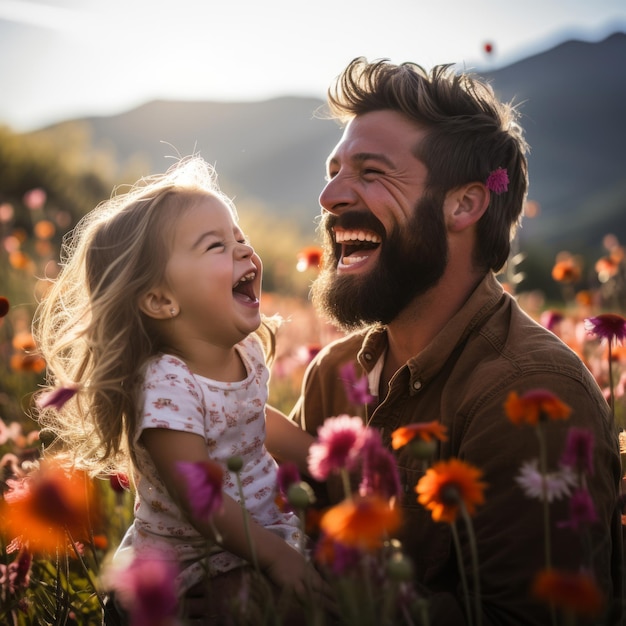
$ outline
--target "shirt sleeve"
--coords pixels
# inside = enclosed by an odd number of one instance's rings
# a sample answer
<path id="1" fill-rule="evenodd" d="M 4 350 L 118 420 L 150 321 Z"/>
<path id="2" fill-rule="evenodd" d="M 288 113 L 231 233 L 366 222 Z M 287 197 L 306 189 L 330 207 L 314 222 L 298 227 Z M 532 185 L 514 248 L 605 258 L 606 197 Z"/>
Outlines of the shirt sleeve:
<path id="1" fill-rule="evenodd" d="M 149 363 L 146 369 L 140 405 L 140 417 L 135 439 L 138 440 L 144 430 L 150 428 L 163 428 L 193 433 L 205 437 L 205 412 L 201 389 L 193 375 L 184 363 L 175 357 L 164 355 Z"/>

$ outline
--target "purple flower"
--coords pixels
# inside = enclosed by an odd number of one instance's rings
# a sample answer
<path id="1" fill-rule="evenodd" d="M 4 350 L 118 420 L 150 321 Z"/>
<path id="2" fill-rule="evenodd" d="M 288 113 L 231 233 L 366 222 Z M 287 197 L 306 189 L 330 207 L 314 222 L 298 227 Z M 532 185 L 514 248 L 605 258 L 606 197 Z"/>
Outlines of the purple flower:
<path id="1" fill-rule="evenodd" d="M 43 409 L 51 407 L 57 410 L 61 410 L 64 405 L 78 392 L 80 386 L 71 384 L 72 385 L 62 386 L 43 393 L 39 396 L 36 402 L 39 409 Z"/>
<path id="2" fill-rule="evenodd" d="M 277 472 L 277 485 L 280 493 L 285 497 L 287 496 L 287 492 L 290 486 L 295 483 L 299 483 L 301 481 L 301 477 L 297 465 L 289 460 L 279 465 Z"/>
<path id="3" fill-rule="evenodd" d="M 487 179 L 486 184 L 487 188 L 498 195 L 508 190 L 509 179 L 508 174 L 506 169 L 500 167 L 490 173 Z"/>
<path id="4" fill-rule="evenodd" d="M 392 453 L 384 448 L 379 432 L 370 428 L 366 431 L 361 451 L 362 467 L 362 479 L 358 489 L 361 496 L 377 494 L 387 499 L 399 498 L 401 494 L 401 486 L 398 474 L 396 460 Z"/>
<path id="5" fill-rule="evenodd" d="M 598 521 L 598 516 L 592 499 L 589 493 L 586 489 L 577 489 L 571 496 L 569 510 L 569 520 L 559 523 L 559 527 L 568 527 L 577 532 L 581 526 L 592 524 Z"/>
<path id="6" fill-rule="evenodd" d="M 563 314 L 557 311 L 547 310 L 542 313 L 540 319 L 541 324 L 547 329 L 554 333 L 556 327 L 564 318 Z"/>
<path id="7" fill-rule="evenodd" d="M 585 329 L 591 334 L 601 339 L 605 339 L 610 343 L 622 343 L 626 337 L 626 319 L 616 314 L 612 314 L 608 313 L 585 319 L 584 322 Z"/>
<path id="8" fill-rule="evenodd" d="M 312 444 L 309 450 L 308 463 L 309 471 L 312 477 L 318 480 L 326 480 L 332 472 L 338 472 L 344 469 L 349 470 L 358 466 L 359 454 L 366 429 L 360 417 L 352 417 L 344 414 L 339 416 L 326 419 L 322 426 L 318 430 L 318 437 L 316 442 Z"/>
<path id="9" fill-rule="evenodd" d="M 217 463 L 210 460 L 195 462 L 176 462 L 176 468 L 186 481 L 187 493 L 194 517 L 200 520 L 207 520 L 217 511 L 221 508 L 223 499 L 223 468 Z"/>
<path id="10" fill-rule="evenodd" d="M 575 470 L 593 475 L 593 455 L 594 437 L 593 432 L 587 429 L 572 427 L 568 432 L 564 451 L 560 463 Z"/>
<path id="11" fill-rule="evenodd" d="M 375 401 L 376 397 L 369 392 L 369 382 L 367 376 L 365 375 L 357 379 L 355 366 L 353 362 L 349 362 L 341 368 L 340 373 L 341 380 L 343 381 L 347 397 L 350 402 L 355 405 L 368 405 Z"/>

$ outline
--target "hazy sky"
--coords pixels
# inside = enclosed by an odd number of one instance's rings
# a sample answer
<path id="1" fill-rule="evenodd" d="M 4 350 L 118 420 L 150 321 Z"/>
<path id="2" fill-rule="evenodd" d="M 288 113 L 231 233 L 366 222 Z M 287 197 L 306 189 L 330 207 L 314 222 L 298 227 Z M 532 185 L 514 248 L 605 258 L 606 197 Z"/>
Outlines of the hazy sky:
<path id="1" fill-rule="evenodd" d="M 357 56 L 416 61 L 427 67 L 440 63 L 460 63 L 476 70 L 499 67 L 543 51 L 571 37 L 595 42 L 615 31 L 626 31 L 626 0 L 526 0 L 517 3 L 480 0 L 271 0 L 69 0 L 0 0 L 0 123 L 22 131 L 69 118 L 117 113 L 156 98 L 175 100 L 259 100 L 281 95 L 309 95 L 323 97 L 327 86 L 349 60 Z M 494 46 L 491 55 L 485 52 L 486 42 Z"/>

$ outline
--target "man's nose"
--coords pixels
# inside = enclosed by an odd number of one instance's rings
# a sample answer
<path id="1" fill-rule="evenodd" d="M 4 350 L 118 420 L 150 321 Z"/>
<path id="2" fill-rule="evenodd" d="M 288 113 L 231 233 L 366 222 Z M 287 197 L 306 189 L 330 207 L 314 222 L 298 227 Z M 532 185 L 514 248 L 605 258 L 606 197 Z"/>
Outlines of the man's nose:
<path id="1" fill-rule="evenodd" d="M 321 193 L 319 198 L 319 202 L 322 208 L 331 213 L 336 214 L 340 212 L 354 203 L 356 195 L 344 177 L 339 174 L 328 181 Z"/>

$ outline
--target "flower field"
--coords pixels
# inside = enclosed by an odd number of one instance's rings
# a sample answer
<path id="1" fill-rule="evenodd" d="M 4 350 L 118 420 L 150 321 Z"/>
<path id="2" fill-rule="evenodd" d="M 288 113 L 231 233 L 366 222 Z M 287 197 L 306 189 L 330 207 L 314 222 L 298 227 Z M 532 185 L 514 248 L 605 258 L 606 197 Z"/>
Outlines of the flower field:
<path id="1" fill-rule="evenodd" d="M 101 624 L 105 589 L 114 585 L 136 624 L 185 625 L 171 585 L 174 577 L 154 564 L 149 577 L 135 564 L 111 576 L 110 558 L 132 518 L 133 493 L 124 474 L 92 479 L 78 472 L 69 475 L 41 456 L 48 439 L 31 416 L 32 396 L 44 379 L 45 363 L 38 355 L 30 332 L 37 301 L 57 271 L 59 232 L 72 227 L 65 212 L 48 206 L 44 190 L 34 188 L 22 198 L 32 217 L 32 233 L 16 224 L 12 205 L 0 204 L 0 529 L 0 624 L 10 626 Z M 309 471 L 318 481 L 335 477 L 344 489 L 344 501 L 317 517 L 310 508 L 312 492 L 292 467 L 281 466 L 275 495 L 282 505 L 296 511 L 308 531 L 321 539 L 312 547 L 311 558 L 326 572 L 338 594 L 339 624 L 427 624 L 425 602 L 411 586 L 412 566 L 393 537 L 401 513 L 391 505 L 399 489 L 393 455 L 383 447 L 379 434 L 364 426 L 360 416 L 329 416 L 310 454 Z M 605 254 L 590 268 L 568 252 L 556 259 L 551 276 L 563 293 L 560 302 L 547 303 L 541 293 L 525 292 L 518 264 L 513 259 L 504 280 L 528 314 L 563 339 L 583 359 L 604 392 L 620 431 L 626 426 L 626 310 L 626 259 L 620 242 L 613 236 L 605 237 Z M 570 429 L 559 468 L 547 467 L 541 456 L 542 428 L 546 421 L 568 419 L 571 408 L 547 390 L 538 390 L 523 395 L 511 394 L 501 416 L 520 428 L 533 428 L 537 431 L 538 457 L 531 450 L 516 479 L 527 498 L 540 500 L 547 516 L 552 500 L 568 498 L 572 507 L 567 525 L 582 537 L 594 520 L 594 505 L 585 489 L 585 476 L 591 469 L 593 443 L 583 429 Z M 480 469 L 455 459 L 430 464 L 434 447 L 448 435 L 435 420 L 393 432 L 393 448 L 409 446 L 424 463 L 424 477 L 414 486 L 416 498 L 440 524 L 449 524 L 455 539 L 459 525 L 471 536 L 472 516 L 486 500 Z M 341 335 L 338 330 L 317 316 L 305 296 L 275 291 L 263 294 L 263 312 L 283 316 L 270 385 L 270 403 L 288 413 L 296 400 L 306 366 L 320 348 Z M 548 537 L 545 567 L 532 582 L 535 596 L 554 607 L 554 624 L 580 616 L 601 618 L 611 608 L 591 577 L 583 572 L 564 572 L 551 568 Z M 199 495 L 198 515 L 210 517 L 219 503 L 215 467 L 186 468 Z M 466 613 L 480 625 L 480 554 L 472 553 L 474 590 L 467 589 Z M 292 261 L 292 270 L 314 278 L 319 256 L 313 246 Z M 355 404 L 368 404 L 367 389 L 353 371 L 344 375 Z M 248 615 L 239 607 L 242 624 L 281 624 L 279 609 L 261 617 Z M 311 624 L 325 624 L 324 615 L 311 604 Z"/>

